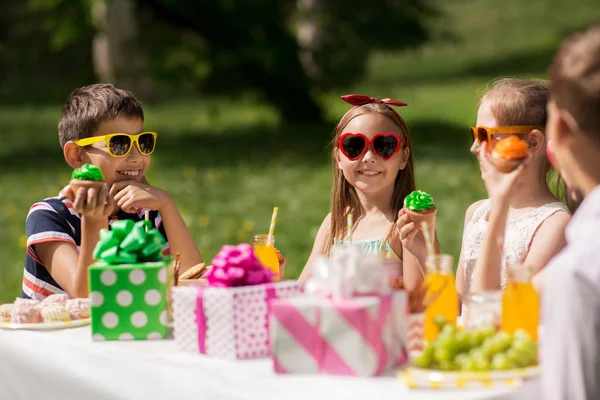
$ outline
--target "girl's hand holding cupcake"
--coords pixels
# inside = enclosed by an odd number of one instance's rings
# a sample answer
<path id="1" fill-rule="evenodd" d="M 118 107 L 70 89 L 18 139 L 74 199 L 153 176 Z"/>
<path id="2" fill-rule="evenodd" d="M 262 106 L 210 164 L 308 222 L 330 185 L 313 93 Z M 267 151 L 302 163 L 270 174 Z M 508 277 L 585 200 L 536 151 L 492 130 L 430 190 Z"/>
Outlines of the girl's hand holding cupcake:
<path id="1" fill-rule="evenodd" d="M 425 240 L 421 226 L 417 226 L 415 222 L 411 220 L 405 209 L 401 209 L 399 212 L 395 227 L 396 231 L 394 237 L 399 239 L 402 244 L 402 248 L 410 252 L 416 257 L 420 264 L 424 266 L 428 254 Z M 432 223 L 427 221 L 429 228 L 430 237 L 435 237 L 435 215 Z"/>
<path id="2" fill-rule="evenodd" d="M 503 154 L 503 149 L 515 143 L 512 139 L 506 146 L 500 146 L 502 143 L 510 138 L 500 141 L 494 150 L 492 155 L 486 151 L 487 146 L 485 142 L 480 146 L 479 153 L 479 160 L 485 175 L 484 181 L 490 199 L 494 202 L 507 202 L 514 191 L 517 181 L 527 166 L 528 156 L 526 151 L 523 157 L 519 158 L 519 162 L 512 166 L 512 170 L 508 171 L 505 164 L 498 164 L 495 160 L 499 159 Z M 499 146 L 499 151 L 495 151 Z"/>

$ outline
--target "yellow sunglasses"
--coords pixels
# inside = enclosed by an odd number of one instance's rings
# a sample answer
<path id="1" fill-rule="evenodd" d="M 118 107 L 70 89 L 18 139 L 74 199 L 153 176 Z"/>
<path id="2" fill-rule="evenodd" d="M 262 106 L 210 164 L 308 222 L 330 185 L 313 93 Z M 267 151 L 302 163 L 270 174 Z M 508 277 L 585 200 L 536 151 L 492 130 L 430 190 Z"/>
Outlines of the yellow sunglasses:
<path id="1" fill-rule="evenodd" d="M 91 137 L 75 141 L 75 144 L 82 146 L 86 146 L 103 141 L 105 141 L 109 153 L 114 157 L 124 157 L 131 151 L 133 142 L 137 147 L 139 153 L 146 156 L 152 154 L 156 146 L 157 132 L 141 132 L 143 133 L 135 134 L 117 133 L 95 137 Z"/>
<path id="2" fill-rule="evenodd" d="M 492 135 L 523 135 L 528 134 L 532 131 L 537 129 L 542 131 L 545 129 L 539 126 L 507 126 L 492 128 L 480 126 L 476 127 L 470 127 L 473 138 L 473 143 L 477 140 L 479 144 L 486 140 L 488 151 L 491 150 L 493 142 L 497 141 Z"/>

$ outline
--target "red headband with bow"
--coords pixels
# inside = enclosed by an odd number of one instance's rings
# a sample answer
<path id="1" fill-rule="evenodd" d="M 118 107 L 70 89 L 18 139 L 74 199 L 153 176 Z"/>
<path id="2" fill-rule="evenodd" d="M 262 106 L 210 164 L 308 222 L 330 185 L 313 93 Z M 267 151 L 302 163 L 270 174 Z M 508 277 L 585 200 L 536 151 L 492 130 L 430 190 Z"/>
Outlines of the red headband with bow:
<path id="1" fill-rule="evenodd" d="M 376 103 L 397 106 L 407 106 L 406 103 L 391 99 L 388 98 L 384 99 L 379 99 L 375 97 L 370 97 L 365 95 L 353 94 L 341 96 L 341 99 L 354 106 L 360 106 L 371 103 Z"/>
<path id="2" fill-rule="evenodd" d="M 407 106 L 407 103 L 402 102 L 395 100 L 387 98 L 383 99 L 379 99 L 375 97 L 370 97 L 366 95 L 354 94 L 347 95 L 341 96 L 341 99 L 350 104 L 354 106 L 352 109 L 348 110 L 340 120 L 336 129 L 336 133 L 340 127 L 340 123 L 343 121 L 347 114 L 355 108 L 364 105 L 373 103 L 384 104 L 388 106 L 398 106 L 398 107 Z M 401 116 L 394 110 L 390 107 L 390 108 L 398 117 L 402 124 L 402 127 L 406 136 L 406 142 L 407 147 L 410 147 L 410 140 L 408 136 L 408 131 L 404 122 Z"/>

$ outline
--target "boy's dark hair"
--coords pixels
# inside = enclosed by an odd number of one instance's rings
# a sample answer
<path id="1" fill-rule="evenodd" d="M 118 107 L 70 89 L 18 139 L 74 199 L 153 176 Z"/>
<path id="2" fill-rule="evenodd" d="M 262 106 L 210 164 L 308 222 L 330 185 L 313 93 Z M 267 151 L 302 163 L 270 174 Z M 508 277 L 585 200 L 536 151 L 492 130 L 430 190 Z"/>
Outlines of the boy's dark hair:
<path id="1" fill-rule="evenodd" d="M 59 142 L 63 149 L 67 142 L 74 141 L 92 136 L 101 123 L 112 120 L 120 116 L 144 120 L 144 115 L 142 105 L 131 92 L 116 88 L 110 84 L 94 84 L 76 89 L 70 94 L 63 106 L 58 126 Z"/>
<path id="2" fill-rule="evenodd" d="M 551 82 L 551 97 L 558 107 L 567 111 L 573 116 L 582 130 L 596 139 L 600 141 L 600 24 L 596 24 L 581 32 L 573 35 L 565 40 L 557 53 L 549 70 L 549 75 Z"/>

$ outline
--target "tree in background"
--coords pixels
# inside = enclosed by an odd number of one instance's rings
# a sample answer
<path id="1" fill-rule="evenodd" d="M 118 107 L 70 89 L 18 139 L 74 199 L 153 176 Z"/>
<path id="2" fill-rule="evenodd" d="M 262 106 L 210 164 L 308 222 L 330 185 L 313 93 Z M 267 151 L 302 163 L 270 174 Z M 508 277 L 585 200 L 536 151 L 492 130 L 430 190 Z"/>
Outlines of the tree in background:
<path id="1" fill-rule="evenodd" d="M 364 75 L 369 57 L 375 51 L 398 51 L 415 48 L 431 39 L 433 34 L 442 32 L 434 32 L 431 28 L 431 23 L 439 20 L 441 13 L 426 0 L 381 0 L 377 1 L 351 0 L 297 0 L 297 11 L 295 18 L 298 41 L 301 47 L 301 58 L 304 66 L 312 81 L 323 89 L 337 88 L 354 83 Z"/>
<path id="2" fill-rule="evenodd" d="M 430 23 L 438 14 L 427 0 L 382 0 L 374 3 L 361 0 L 104 0 L 27 0 L 7 3 L 0 18 L 4 24 L 0 32 L 0 56 L 9 55 L 5 65 L 0 64 L 0 72 L 10 71 L 13 80 L 27 82 L 34 70 L 70 85 L 88 76 L 94 71 L 98 78 L 132 90 L 145 99 L 153 98 L 157 92 L 166 94 L 206 92 L 233 93 L 250 90 L 278 109 L 284 118 L 291 121 L 313 121 L 321 119 L 321 111 L 314 96 L 319 91 L 351 85 L 364 75 L 369 55 L 374 51 L 412 49 L 428 40 Z M 74 66 L 72 59 L 88 64 Z M 27 69 L 15 68 L 25 64 Z"/>

